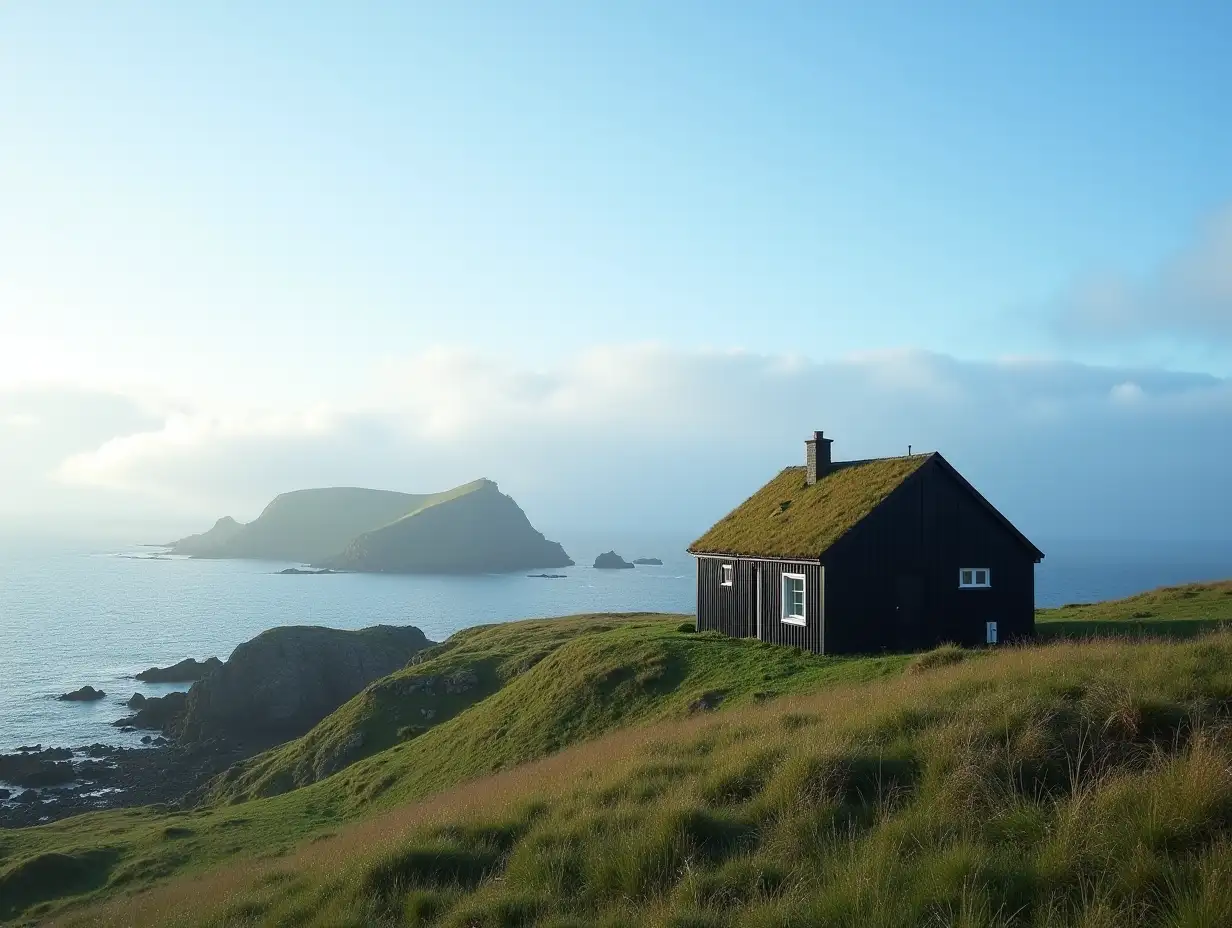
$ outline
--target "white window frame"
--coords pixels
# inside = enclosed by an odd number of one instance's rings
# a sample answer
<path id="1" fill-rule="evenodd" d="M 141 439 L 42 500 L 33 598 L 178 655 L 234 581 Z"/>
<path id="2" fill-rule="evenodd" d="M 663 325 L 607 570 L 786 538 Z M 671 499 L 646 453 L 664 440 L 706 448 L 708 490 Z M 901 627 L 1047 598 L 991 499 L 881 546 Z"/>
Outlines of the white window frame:
<path id="1" fill-rule="evenodd" d="M 781 576 L 781 621 L 786 624 L 801 626 L 806 625 L 807 605 L 807 579 L 805 574 L 784 572 Z M 787 586 L 787 580 L 799 580 L 801 584 L 801 614 L 790 614 L 786 611 L 788 607 Z"/>
<path id="2" fill-rule="evenodd" d="M 730 564 L 721 564 L 721 587 L 732 587 L 734 576 L 734 565 Z"/>
<path id="3" fill-rule="evenodd" d="M 991 572 L 990 568 L 984 567 L 965 567 L 959 569 L 959 589 L 986 589 L 991 587 Z M 977 573 L 982 572 L 984 576 L 984 582 L 977 582 Z M 970 582 L 966 580 L 968 574 L 970 577 Z"/>

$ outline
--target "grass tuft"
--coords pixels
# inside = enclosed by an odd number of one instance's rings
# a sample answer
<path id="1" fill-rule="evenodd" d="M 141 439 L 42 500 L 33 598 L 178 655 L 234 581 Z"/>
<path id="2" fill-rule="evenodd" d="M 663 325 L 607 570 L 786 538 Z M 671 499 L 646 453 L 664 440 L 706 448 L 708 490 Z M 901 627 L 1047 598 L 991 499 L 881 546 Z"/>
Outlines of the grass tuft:
<path id="1" fill-rule="evenodd" d="M 970 653 L 957 645 L 948 643 L 921 654 L 910 662 L 907 666 L 907 671 L 913 673 L 920 673 L 936 668 L 954 665 L 966 660 Z"/>

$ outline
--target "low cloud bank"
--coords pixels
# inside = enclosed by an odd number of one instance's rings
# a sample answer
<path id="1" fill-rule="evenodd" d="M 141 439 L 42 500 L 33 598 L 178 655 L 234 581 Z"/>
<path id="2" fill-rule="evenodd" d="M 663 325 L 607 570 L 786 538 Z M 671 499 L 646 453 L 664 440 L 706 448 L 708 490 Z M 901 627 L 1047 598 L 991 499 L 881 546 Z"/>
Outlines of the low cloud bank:
<path id="1" fill-rule="evenodd" d="M 186 529 L 206 527 L 191 521 L 227 514 L 248 520 L 274 493 L 301 486 L 364 485 L 409 490 L 435 490 L 483 475 L 498 480 L 545 530 L 597 528 L 698 532 L 783 466 L 802 460 L 802 441 L 812 428 L 825 428 L 840 459 L 939 449 L 1026 531 L 1038 536 L 1183 538 L 1232 537 L 1232 495 L 1225 486 L 1224 465 L 1232 448 L 1232 382 L 1206 375 L 1106 368 L 1022 359 L 978 363 L 917 351 L 879 352 L 824 364 L 787 356 L 677 351 L 653 344 L 596 348 L 555 369 L 535 370 L 462 352 L 432 350 L 379 373 L 364 404 L 269 413 L 177 411 L 158 420 L 117 424 L 108 437 L 57 443 L 57 459 L 41 457 L 23 474 L 10 473 L 0 510 L 15 508 L 15 496 L 44 494 L 117 503 L 176 520 Z M 32 407 L 9 398 L 0 405 L 0 443 L 34 431 Z"/>

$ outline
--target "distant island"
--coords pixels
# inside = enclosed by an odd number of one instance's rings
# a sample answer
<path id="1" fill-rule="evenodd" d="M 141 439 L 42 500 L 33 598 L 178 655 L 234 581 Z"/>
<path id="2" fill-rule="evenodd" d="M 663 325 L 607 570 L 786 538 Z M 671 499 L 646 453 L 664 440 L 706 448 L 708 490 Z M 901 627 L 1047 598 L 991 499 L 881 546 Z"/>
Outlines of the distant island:
<path id="1" fill-rule="evenodd" d="M 634 564 L 626 561 L 614 551 L 609 551 L 598 556 L 595 561 L 593 566 L 597 569 L 634 569 Z"/>
<path id="2" fill-rule="evenodd" d="M 480 479 L 440 493 L 416 494 L 348 487 L 297 490 L 277 496 L 252 523 L 241 523 L 230 517 L 220 518 L 209 531 L 179 539 L 168 546 L 171 553 L 201 558 L 244 558 L 291 561 L 312 565 L 316 572 L 337 570 L 402 573 L 484 573 L 573 566 L 561 544 L 548 540 L 532 526 L 522 509 L 491 480 Z M 293 567 L 284 573 L 304 572 Z"/>
<path id="3" fill-rule="evenodd" d="M 642 566 L 662 566 L 663 562 L 661 559 L 654 557 L 644 557 L 642 558 L 636 558 L 631 562 L 635 565 Z"/>

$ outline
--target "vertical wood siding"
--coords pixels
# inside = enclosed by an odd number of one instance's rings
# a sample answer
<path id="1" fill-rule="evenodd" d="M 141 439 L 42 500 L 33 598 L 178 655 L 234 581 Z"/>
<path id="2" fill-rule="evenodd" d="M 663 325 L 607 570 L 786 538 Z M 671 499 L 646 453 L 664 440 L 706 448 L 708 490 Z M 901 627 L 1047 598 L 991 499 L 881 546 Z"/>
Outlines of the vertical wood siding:
<path id="1" fill-rule="evenodd" d="M 760 583 L 762 594 L 762 606 L 761 639 L 774 644 L 803 648 L 818 653 L 823 653 L 825 594 L 821 564 L 764 560 L 754 562 L 760 569 Z M 785 572 L 805 575 L 805 612 L 806 624 L 802 626 L 782 622 L 782 577 Z"/>
<path id="2" fill-rule="evenodd" d="M 697 561 L 698 631 L 716 630 L 735 637 L 757 637 L 758 587 L 761 593 L 761 640 L 777 644 L 804 648 L 822 654 L 824 602 L 823 573 L 819 564 L 698 556 Z M 805 574 L 806 580 L 806 625 L 798 626 L 782 622 L 782 576 L 784 572 Z M 734 569 L 733 587 L 723 587 L 721 566 L 730 563 Z"/>
<path id="3" fill-rule="evenodd" d="M 751 637 L 754 633 L 752 622 L 755 599 L 751 565 L 736 559 L 716 557 L 698 557 L 697 562 L 697 611 L 699 631 L 716 630 L 734 637 Z M 723 564 L 732 564 L 734 577 L 732 587 L 721 586 Z"/>

